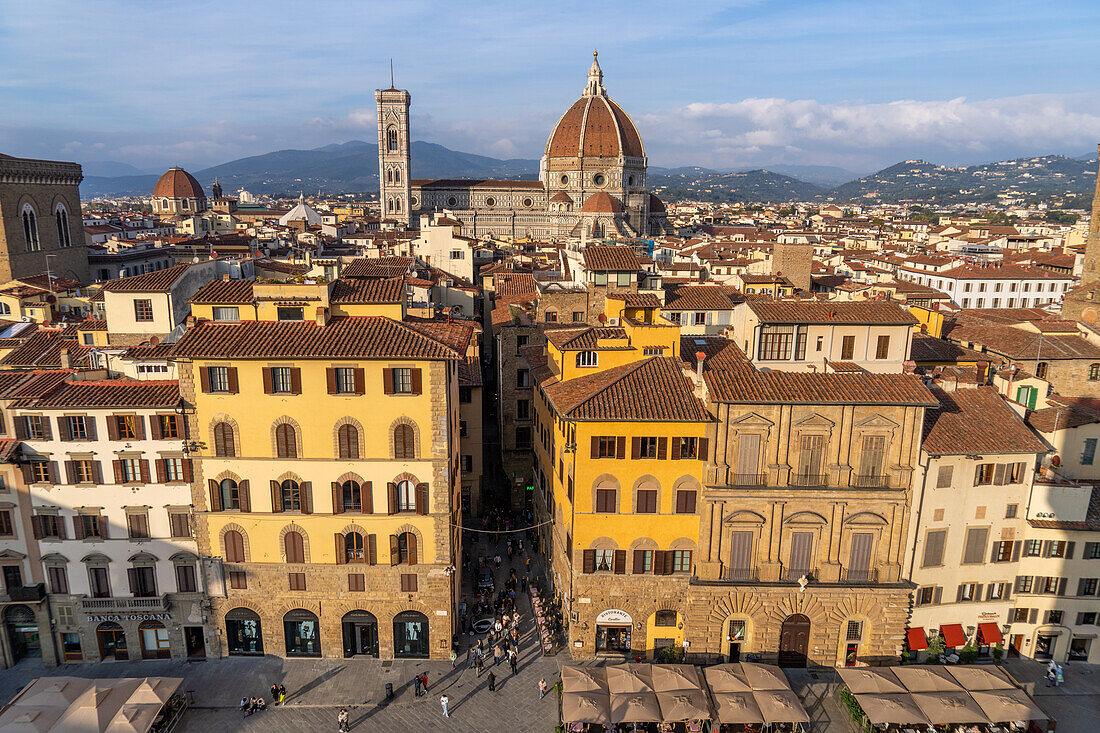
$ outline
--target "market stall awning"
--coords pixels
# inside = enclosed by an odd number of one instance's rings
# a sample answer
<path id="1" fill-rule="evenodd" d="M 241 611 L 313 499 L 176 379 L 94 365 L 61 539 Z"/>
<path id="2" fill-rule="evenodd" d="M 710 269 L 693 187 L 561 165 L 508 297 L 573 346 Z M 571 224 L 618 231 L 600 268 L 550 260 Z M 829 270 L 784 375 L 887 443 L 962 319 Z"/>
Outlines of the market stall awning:
<path id="1" fill-rule="evenodd" d="M 782 723 L 809 722 L 810 718 L 804 709 L 798 696 L 791 689 L 781 690 L 754 691 L 753 694 L 766 723 Z"/>
<path id="2" fill-rule="evenodd" d="M 561 674 L 563 692 L 586 692 L 601 691 L 606 693 L 608 689 L 606 671 L 604 667 L 585 667 L 568 665 L 562 667 Z"/>
<path id="3" fill-rule="evenodd" d="M 757 703 L 751 692 L 714 692 L 713 695 L 717 708 L 718 721 L 723 724 L 756 724 L 763 723 L 764 719 Z"/>
<path id="4" fill-rule="evenodd" d="M 606 667 L 607 686 L 610 692 L 616 694 L 639 693 L 653 693 L 652 680 L 650 674 L 651 665 L 643 664 L 621 664 L 613 666 Z"/>
<path id="5" fill-rule="evenodd" d="M 695 666 L 680 664 L 652 664 L 651 676 L 653 688 L 657 693 L 682 690 L 702 690 L 702 682 Z"/>
<path id="6" fill-rule="evenodd" d="M 908 691 L 926 693 L 962 691 L 962 687 L 943 667 L 933 666 L 920 666 L 906 665 L 892 668 L 895 674 Z"/>
<path id="7" fill-rule="evenodd" d="M 754 691 L 779 690 L 790 690 L 790 684 L 782 670 L 778 666 L 755 663 L 741 663 L 746 680 Z"/>
<path id="8" fill-rule="evenodd" d="M 927 649 L 928 645 L 925 630 L 921 627 L 907 629 L 907 640 L 910 651 L 918 651 Z"/>
<path id="9" fill-rule="evenodd" d="M 945 624 L 940 627 L 940 631 L 946 647 L 962 647 L 966 645 L 966 635 L 961 624 Z"/>
<path id="10" fill-rule="evenodd" d="M 856 699 L 869 721 L 874 724 L 895 724 L 900 725 L 927 724 L 929 721 L 909 693 L 882 694 L 869 693 L 855 695 Z"/>
<path id="11" fill-rule="evenodd" d="M 985 724 L 989 722 L 979 705 L 967 692 L 959 690 L 955 692 L 913 693 L 912 697 L 922 712 L 933 725 L 961 724 Z"/>
<path id="12" fill-rule="evenodd" d="M 713 716 L 707 694 L 701 690 L 675 690 L 656 693 L 661 711 L 662 722 L 684 722 L 694 720 L 711 720 Z"/>
<path id="13" fill-rule="evenodd" d="M 1016 689 L 1016 685 L 1010 680 L 1002 668 L 994 666 L 963 665 L 959 666 L 954 666 L 945 667 L 950 675 L 967 691 Z"/>
<path id="14" fill-rule="evenodd" d="M 852 693 L 858 694 L 863 693 L 907 693 L 907 689 L 889 668 L 874 668 L 870 667 L 858 668 L 840 668 L 838 671 L 841 677 Z"/>
<path id="15" fill-rule="evenodd" d="M 1047 720 L 1048 717 L 1032 698 L 1020 689 L 975 691 L 970 694 L 989 720 L 994 723 L 1039 720 Z"/>
<path id="16" fill-rule="evenodd" d="M 733 693 L 744 692 L 750 692 L 751 688 L 739 663 L 727 663 L 704 668 L 704 674 L 708 685 L 712 692 L 729 692 Z M 740 721 L 722 721 L 726 722 L 742 722 Z"/>
<path id="17" fill-rule="evenodd" d="M 1003 643 L 1003 637 L 997 623 L 983 622 L 978 624 L 978 628 L 984 643 L 989 645 Z"/>
<path id="18" fill-rule="evenodd" d="M 611 725 L 609 696 L 606 691 L 574 692 L 565 691 L 562 695 L 562 718 L 564 723 L 593 723 L 607 726 Z"/>
<path id="19" fill-rule="evenodd" d="M 613 723 L 628 722 L 661 722 L 661 710 L 656 694 L 649 692 L 637 692 L 633 693 L 610 694 L 610 703 L 611 719 Z"/>

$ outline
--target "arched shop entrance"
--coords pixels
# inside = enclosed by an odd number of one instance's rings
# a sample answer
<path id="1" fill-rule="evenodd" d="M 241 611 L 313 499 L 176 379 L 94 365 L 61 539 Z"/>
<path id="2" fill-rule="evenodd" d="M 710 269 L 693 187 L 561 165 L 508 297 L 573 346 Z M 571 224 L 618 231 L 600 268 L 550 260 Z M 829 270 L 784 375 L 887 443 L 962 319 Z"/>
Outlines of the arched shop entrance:
<path id="1" fill-rule="evenodd" d="M 348 612 L 342 619 L 344 647 L 344 656 L 348 657 L 364 655 L 378 657 L 379 653 L 378 642 L 378 626 L 376 617 L 370 612 L 362 610 Z"/>
<path id="2" fill-rule="evenodd" d="M 394 654 L 395 658 L 425 658 L 429 656 L 429 632 L 428 619 L 424 614 L 414 611 L 408 611 L 397 614 L 393 622 Z"/>
<path id="3" fill-rule="evenodd" d="M 319 635 L 319 624 L 318 617 L 310 611 L 303 609 L 294 609 L 284 615 L 284 630 L 287 656 L 310 657 L 321 657 L 321 650 Z"/>
<path id="4" fill-rule="evenodd" d="M 260 618 L 255 612 L 247 608 L 235 608 L 227 612 L 225 617 L 227 646 L 229 655 L 263 655 L 262 629 Z"/>
<path id="5" fill-rule="evenodd" d="M 128 660 L 127 640 L 122 626 L 114 622 L 102 622 L 97 628 L 96 632 L 101 661 L 110 660 Z"/>
<path id="6" fill-rule="evenodd" d="M 16 605 L 8 608 L 5 613 L 5 623 L 11 644 L 13 656 L 16 661 L 25 657 L 41 657 L 41 646 L 37 621 L 33 611 L 25 605 Z"/>

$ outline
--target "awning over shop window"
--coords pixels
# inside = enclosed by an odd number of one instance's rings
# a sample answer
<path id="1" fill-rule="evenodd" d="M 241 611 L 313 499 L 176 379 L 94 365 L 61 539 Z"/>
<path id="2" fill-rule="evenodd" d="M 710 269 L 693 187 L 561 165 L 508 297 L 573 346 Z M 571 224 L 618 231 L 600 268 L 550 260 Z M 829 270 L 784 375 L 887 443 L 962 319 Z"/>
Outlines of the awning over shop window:
<path id="1" fill-rule="evenodd" d="M 1004 642 L 998 624 L 990 622 L 985 622 L 977 624 L 984 644 L 990 645 Z"/>
<path id="2" fill-rule="evenodd" d="M 908 646 L 911 651 L 918 651 L 927 649 L 928 645 L 925 630 L 921 627 L 907 629 L 907 636 Z"/>
<path id="3" fill-rule="evenodd" d="M 946 647 L 964 647 L 966 644 L 966 636 L 961 624 L 948 624 L 940 626 L 940 632 L 943 638 Z"/>

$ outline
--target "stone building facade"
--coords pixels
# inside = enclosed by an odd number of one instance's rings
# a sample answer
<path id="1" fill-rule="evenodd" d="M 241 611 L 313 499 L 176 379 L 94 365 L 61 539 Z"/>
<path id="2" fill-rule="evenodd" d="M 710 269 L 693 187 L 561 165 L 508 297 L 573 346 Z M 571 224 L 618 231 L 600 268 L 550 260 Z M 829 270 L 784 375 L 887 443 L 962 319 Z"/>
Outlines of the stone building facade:
<path id="1" fill-rule="evenodd" d="M 0 154 L 0 283 L 48 272 L 84 283 L 89 282 L 86 242 L 84 236 L 78 186 L 83 177 L 80 165 L 75 163 L 17 158 Z"/>

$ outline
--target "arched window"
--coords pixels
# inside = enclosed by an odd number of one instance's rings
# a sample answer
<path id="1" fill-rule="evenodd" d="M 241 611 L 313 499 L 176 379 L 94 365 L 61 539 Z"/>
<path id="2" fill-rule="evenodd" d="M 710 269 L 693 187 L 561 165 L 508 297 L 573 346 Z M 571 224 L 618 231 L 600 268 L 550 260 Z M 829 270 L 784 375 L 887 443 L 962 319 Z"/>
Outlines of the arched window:
<path id="1" fill-rule="evenodd" d="M 417 538 L 415 534 L 411 532 L 404 532 L 391 537 L 391 564 L 404 564 L 413 565 L 417 564 L 418 559 Z"/>
<path id="2" fill-rule="evenodd" d="M 286 563 L 305 563 L 304 550 L 304 543 L 302 535 L 296 531 L 289 531 L 284 537 L 284 544 L 286 559 Z"/>
<path id="3" fill-rule="evenodd" d="M 414 430 L 411 425 L 402 424 L 395 427 L 394 432 L 394 458 L 400 460 L 410 460 L 415 459 Z"/>
<path id="4" fill-rule="evenodd" d="M 1036 368 L 1036 376 L 1040 379 L 1046 379 L 1048 370 L 1048 362 L 1038 362 Z"/>
<path id="5" fill-rule="evenodd" d="M 398 149 L 398 133 L 396 128 L 391 127 L 388 131 L 388 150 L 395 153 Z"/>
<path id="6" fill-rule="evenodd" d="M 236 457 L 234 436 L 232 426 L 226 422 L 219 422 L 214 426 L 213 435 L 214 433 L 215 455 L 219 457 Z"/>
<path id="7" fill-rule="evenodd" d="M 360 457 L 359 450 L 359 431 L 354 425 L 348 424 L 344 424 L 339 427 L 338 432 L 338 445 L 339 457 L 343 459 L 357 459 Z"/>
<path id="8" fill-rule="evenodd" d="M 223 510 L 231 510 L 240 508 L 240 495 L 238 483 L 229 477 L 221 481 L 219 485 L 219 491 Z"/>
<path id="9" fill-rule="evenodd" d="M 397 169 L 393 171 L 394 179 L 394 184 L 401 184 L 401 170 Z"/>
<path id="10" fill-rule="evenodd" d="M 576 367 L 594 367 L 598 366 L 598 354 L 594 351 L 579 351 L 576 356 Z"/>
<path id="11" fill-rule="evenodd" d="M 361 562 L 365 562 L 364 545 L 363 536 L 357 532 L 350 532 L 344 536 L 344 542 L 345 558 L 347 563 Z"/>
<path id="12" fill-rule="evenodd" d="M 162 199 L 161 202 L 161 207 L 162 211 L 167 211 L 169 208 L 169 204 L 168 199 Z"/>
<path id="13" fill-rule="evenodd" d="M 245 561 L 244 540 L 242 534 L 236 530 L 229 530 L 224 535 L 224 553 L 226 562 L 240 563 Z"/>
<path id="14" fill-rule="evenodd" d="M 67 212 L 63 206 L 59 204 L 55 212 L 55 221 L 57 229 L 58 239 L 60 247 L 70 247 L 72 243 L 70 235 Z"/>
<path id="15" fill-rule="evenodd" d="M 24 206 L 22 213 L 22 221 L 26 245 L 28 251 L 37 251 L 41 249 L 40 245 L 36 213 L 31 205 L 28 204 Z"/>
<path id="16" fill-rule="evenodd" d="M 284 423 L 277 426 L 275 431 L 276 439 L 276 447 L 277 457 L 284 458 L 297 458 L 296 433 L 294 426 L 288 423 Z"/>
<path id="17" fill-rule="evenodd" d="M 1095 381 L 1100 380 L 1100 363 L 1094 363 L 1089 366 L 1088 375 L 1088 381 Z"/>
<path id="18" fill-rule="evenodd" d="M 283 511 L 300 511 L 302 507 L 301 500 L 301 492 L 300 485 L 295 481 L 291 479 L 287 479 L 280 484 L 280 488 L 282 497 L 282 507 Z"/>
<path id="19" fill-rule="evenodd" d="M 397 486 L 398 511 L 416 511 L 416 488 L 414 483 L 410 481 L 402 481 Z"/>
<path id="20" fill-rule="evenodd" d="M 11 311 L 10 306 L 6 303 L 0 303 L 0 315 L 10 315 Z"/>
<path id="21" fill-rule="evenodd" d="M 353 480 L 347 480 L 341 486 L 340 493 L 344 512 L 362 512 L 363 508 L 362 495 L 362 489 L 359 483 Z"/>

